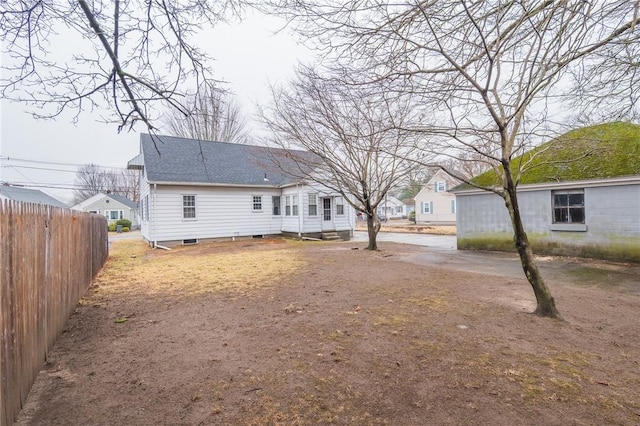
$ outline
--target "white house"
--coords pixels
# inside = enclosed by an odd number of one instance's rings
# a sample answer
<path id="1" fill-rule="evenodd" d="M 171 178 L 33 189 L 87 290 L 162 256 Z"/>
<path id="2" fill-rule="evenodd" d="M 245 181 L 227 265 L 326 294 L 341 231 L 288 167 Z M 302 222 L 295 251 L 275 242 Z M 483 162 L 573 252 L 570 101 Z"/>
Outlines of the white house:
<path id="1" fill-rule="evenodd" d="M 456 225 L 456 195 L 448 191 L 460 184 L 460 181 L 452 177 L 443 171 L 439 169 L 414 198 L 415 199 L 416 223 L 452 225 Z"/>
<path id="2" fill-rule="evenodd" d="M 258 238 L 271 235 L 288 235 L 298 237 L 331 239 L 337 236 L 347 240 L 352 236 L 355 225 L 355 211 L 341 196 L 320 185 L 303 182 L 287 176 L 285 163 L 280 163 L 280 169 L 268 160 L 276 153 L 286 159 L 286 151 L 265 147 L 142 134 L 139 155 L 128 163 L 128 168 L 140 170 L 140 205 L 141 231 L 143 238 L 153 245 L 170 246 L 180 244 L 190 244 L 217 239 L 249 237 Z M 296 166 L 289 160 L 290 168 Z"/>
<path id="3" fill-rule="evenodd" d="M 138 206 L 134 201 L 122 196 L 110 193 L 99 193 L 71 207 L 74 210 L 96 213 L 105 216 L 110 223 L 115 222 L 120 219 L 125 219 L 130 220 L 132 224 L 131 228 L 136 230 L 139 226 Z"/>
<path id="4" fill-rule="evenodd" d="M 518 192 L 518 201 L 523 223 L 534 252 L 540 254 L 579 256 L 624 261 L 640 262 L 640 126 L 628 123 L 610 123 L 575 130 L 541 146 L 536 153 L 534 166 L 522 174 Z M 494 193 L 464 186 L 455 189 L 458 203 L 457 243 L 459 249 L 514 250 L 512 225 L 503 199 Z M 488 178 L 497 183 L 494 172 L 488 172 L 473 179 L 485 187 Z"/>
<path id="5" fill-rule="evenodd" d="M 408 217 L 411 213 L 411 212 L 415 211 L 415 199 L 413 198 L 408 198 L 403 200 L 402 199 L 403 206 L 405 212 L 405 216 Z"/>
<path id="6" fill-rule="evenodd" d="M 378 214 L 384 215 L 387 219 L 397 219 L 401 218 L 406 217 L 407 213 L 406 211 L 406 207 L 402 201 L 390 195 L 386 195 L 383 199 L 378 205 Z"/>

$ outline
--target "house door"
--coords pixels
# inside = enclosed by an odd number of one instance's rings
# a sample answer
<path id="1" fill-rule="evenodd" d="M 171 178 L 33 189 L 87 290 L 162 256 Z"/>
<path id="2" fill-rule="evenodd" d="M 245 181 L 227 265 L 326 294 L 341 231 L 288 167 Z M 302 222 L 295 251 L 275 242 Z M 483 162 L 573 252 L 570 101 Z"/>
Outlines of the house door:
<path id="1" fill-rule="evenodd" d="M 322 213 L 323 217 L 322 224 L 322 231 L 332 230 L 336 229 L 335 228 L 333 222 L 332 209 L 332 205 L 331 198 L 322 198 L 322 203 L 323 209 Z"/>

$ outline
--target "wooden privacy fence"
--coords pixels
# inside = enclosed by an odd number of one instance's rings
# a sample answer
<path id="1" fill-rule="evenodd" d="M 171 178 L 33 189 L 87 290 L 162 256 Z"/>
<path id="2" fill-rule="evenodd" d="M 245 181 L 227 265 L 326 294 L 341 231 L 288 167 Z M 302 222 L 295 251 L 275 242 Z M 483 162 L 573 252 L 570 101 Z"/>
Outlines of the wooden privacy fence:
<path id="1" fill-rule="evenodd" d="M 21 203 L 4 200 L 0 202 L 0 325 L 0 426 L 8 426 L 14 422 L 40 369 L 43 365 L 49 350 L 63 329 L 65 323 L 96 274 L 102 267 L 108 255 L 107 220 L 102 216 L 49 206 Z"/>

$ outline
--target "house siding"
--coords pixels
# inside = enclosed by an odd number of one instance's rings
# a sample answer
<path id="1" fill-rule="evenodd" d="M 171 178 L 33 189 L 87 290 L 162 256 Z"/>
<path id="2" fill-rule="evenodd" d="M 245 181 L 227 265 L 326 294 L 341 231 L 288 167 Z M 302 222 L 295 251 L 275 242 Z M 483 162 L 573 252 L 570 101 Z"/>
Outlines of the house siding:
<path id="1" fill-rule="evenodd" d="M 281 230 L 284 232 L 296 234 L 304 232 L 304 216 L 300 216 L 304 213 L 304 196 L 299 186 L 285 187 L 281 192 L 282 216 L 282 223 Z M 293 216 L 293 197 L 298 196 L 298 214 Z M 287 216 L 286 213 L 286 197 L 291 196 L 291 214 Z"/>
<path id="2" fill-rule="evenodd" d="M 434 177 L 429 180 L 425 186 L 415 197 L 415 217 L 416 223 L 456 224 L 458 208 L 455 194 L 446 191 L 459 184 L 460 182 L 439 170 Z M 434 187 L 435 183 L 443 181 L 447 183 L 445 192 L 435 192 Z M 424 213 L 424 203 L 431 203 L 433 208 L 431 213 Z M 456 203 L 455 212 L 452 212 L 451 202 Z"/>
<path id="3" fill-rule="evenodd" d="M 565 255 L 572 255 L 617 260 L 640 261 L 640 184 L 613 186 L 584 187 L 585 221 L 586 230 L 576 231 L 560 231 L 552 229 L 552 189 L 519 192 L 518 198 L 524 226 L 535 252 L 542 254 Z M 492 193 L 478 193 L 474 194 L 458 194 L 458 220 L 457 227 L 458 249 L 486 249 L 513 250 L 513 232 L 508 214 L 501 197 Z"/>
<path id="4" fill-rule="evenodd" d="M 150 202 L 150 221 L 143 229 L 143 236 L 150 241 L 167 242 L 179 242 L 192 239 L 196 240 L 235 237 L 280 234 L 282 227 L 282 217 L 272 215 L 272 195 L 280 195 L 279 189 L 231 188 L 221 188 L 182 186 L 159 186 L 153 190 Z M 182 195 L 196 195 L 196 219 L 183 219 Z M 262 195 L 262 211 L 253 212 L 253 195 Z M 159 224 L 154 229 L 153 220 Z"/>
<path id="5" fill-rule="evenodd" d="M 147 215 L 145 203 L 145 197 L 148 197 L 148 208 L 151 209 L 152 204 L 151 189 L 150 185 L 144 180 L 140 178 L 140 185 L 139 189 L 140 199 L 140 225 L 141 235 L 147 240 L 152 241 L 151 232 L 151 221 L 153 220 L 151 210 L 148 214 L 149 218 L 147 221 Z"/>
<path id="6" fill-rule="evenodd" d="M 386 196 L 381 202 L 378 206 L 378 214 L 382 214 L 389 218 L 397 219 L 401 218 L 406 217 L 407 213 L 405 210 L 405 205 L 398 199 L 394 197 L 390 196 Z"/>
<path id="7" fill-rule="evenodd" d="M 294 235 L 311 234 L 316 235 L 322 232 L 322 212 L 319 191 L 305 186 L 296 186 L 284 188 L 249 188 L 225 187 L 150 185 L 144 182 L 141 186 L 141 204 L 149 195 L 149 221 L 143 215 L 141 228 L 143 239 L 163 245 L 182 244 L 182 240 L 200 240 L 287 234 Z M 334 222 L 336 230 L 348 231 L 349 237 L 355 225 L 355 215 L 352 208 L 345 201 L 345 215 L 335 216 L 335 202 L 333 206 Z M 196 219 L 183 218 L 182 195 L 196 195 Z M 285 196 L 298 195 L 298 216 L 286 216 L 285 207 Z M 308 197 L 309 191 L 318 195 L 318 213 L 315 217 L 308 214 Z M 272 196 L 281 196 L 281 214 L 273 216 Z M 253 212 L 253 198 L 256 194 L 262 196 L 262 211 Z"/>
<path id="8" fill-rule="evenodd" d="M 283 218 L 282 231 L 291 234 L 310 234 L 318 237 L 323 231 L 349 231 L 350 236 L 355 226 L 355 210 L 344 200 L 344 215 L 337 215 L 336 199 L 338 196 L 331 194 L 327 188 L 316 185 L 310 186 L 302 185 L 283 188 L 282 193 Z M 285 197 L 288 196 L 298 195 L 298 216 L 285 216 Z M 323 211 L 322 198 L 329 196 L 332 200 L 332 220 L 331 225 L 323 224 Z M 309 216 L 309 194 L 315 194 L 317 197 L 317 214 L 313 216 Z"/>
<path id="9" fill-rule="evenodd" d="M 135 229 L 139 228 L 140 222 L 137 208 L 133 208 L 105 194 L 99 193 L 88 199 L 71 207 L 72 209 L 87 212 L 96 212 L 101 215 L 105 216 L 105 211 L 122 211 L 123 215 L 122 219 L 130 220 L 132 224 L 130 228 Z M 118 219 L 111 219 L 107 217 L 108 222 L 115 223 Z"/>
<path id="10" fill-rule="evenodd" d="M 100 214 L 104 216 L 105 211 L 112 211 L 114 210 L 123 211 L 123 219 L 131 220 L 133 228 L 139 224 L 137 210 L 131 208 L 119 202 L 112 199 L 104 198 L 96 202 L 90 204 L 83 208 L 85 212 L 96 211 Z M 114 222 L 117 220 L 111 220 L 107 218 L 109 222 Z"/>

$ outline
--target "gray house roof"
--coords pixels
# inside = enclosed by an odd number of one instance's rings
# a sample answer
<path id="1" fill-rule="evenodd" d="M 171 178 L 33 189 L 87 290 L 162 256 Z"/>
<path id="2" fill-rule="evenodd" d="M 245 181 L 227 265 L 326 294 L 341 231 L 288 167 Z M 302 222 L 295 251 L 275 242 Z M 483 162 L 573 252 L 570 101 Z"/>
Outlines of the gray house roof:
<path id="1" fill-rule="evenodd" d="M 306 151 L 289 151 L 266 147 L 220 142 L 206 141 L 168 136 L 152 136 L 148 134 L 141 134 L 141 148 L 147 180 L 154 183 L 193 184 L 223 184 L 243 186 L 279 186 L 300 181 L 293 176 L 301 176 L 297 163 L 292 160 L 292 156 L 299 156 L 309 160 L 313 156 Z M 139 160 L 137 157 L 129 163 L 129 168 L 138 168 Z"/>
<path id="2" fill-rule="evenodd" d="M 57 207 L 68 207 L 63 203 L 39 190 L 29 189 L 22 187 L 12 186 L 4 184 L 5 185 L 0 185 L 0 194 L 9 199 L 22 202 L 40 204 L 51 205 Z"/>
<path id="3" fill-rule="evenodd" d="M 108 197 L 109 197 L 114 200 L 119 202 L 132 209 L 136 209 L 138 207 L 137 203 L 123 196 L 115 194 L 109 193 L 108 194 L 104 194 Z"/>

